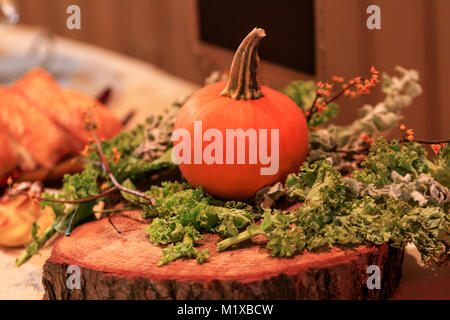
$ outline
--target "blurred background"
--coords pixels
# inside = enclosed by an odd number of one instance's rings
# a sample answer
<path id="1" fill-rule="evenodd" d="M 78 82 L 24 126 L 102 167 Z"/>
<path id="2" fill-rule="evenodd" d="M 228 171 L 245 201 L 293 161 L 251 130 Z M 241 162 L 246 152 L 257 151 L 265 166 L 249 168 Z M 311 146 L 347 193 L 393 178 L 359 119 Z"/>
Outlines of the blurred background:
<path id="1" fill-rule="evenodd" d="M 59 35 L 108 49 L 146 61 L 178 77 L 200 85 L 213 70 L 225 71 L 229 68 L 234 50 L 249 31 L 256 26 L 263 27 L 268 35 L 260 47 L 262 82 L 276 89 L 281 89 L 292 80 L 299 79 L 330 80 L 333 75 L 347 77 L 368 75 L 370 66 L 374 65 L 379 70 L 392 74 L 396 65 L 419 70 L 424 92 L 407 111 L 405 123 L 415 129 L 417 138 L 436 139 L 449 137 L 450 108 L 447 104 L 447 95 L 450 91 L 450 29 L 447 24 L 450 13 L 450 0 L 225 0 L 221 1 L 201 0 L 39 0 L 16 0 L 20 18 L 19 24 L 43 28 Z M 342 107 L 338 123 L 348 123 L 355 117 L 358 107 L 365 103 L 375 104 L 384 97 L 377 87 L 372 95 L 352 100 L 342 99 L 338 102 Z M 66 8 L 73 3 L 81 7 L 82 30 L 69 30 L 66 26 Z M 381 30 L 369 30 L 366 26 L 367 15 L 366 8 L 373 3 L 381 7 Z"/>

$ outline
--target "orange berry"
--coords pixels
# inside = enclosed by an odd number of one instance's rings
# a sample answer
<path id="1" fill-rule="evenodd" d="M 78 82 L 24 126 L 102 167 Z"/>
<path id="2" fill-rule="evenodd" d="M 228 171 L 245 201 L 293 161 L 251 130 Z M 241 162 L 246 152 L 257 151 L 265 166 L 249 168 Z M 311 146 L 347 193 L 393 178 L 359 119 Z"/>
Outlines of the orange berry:
<path id="1" fill-rule="evenodd" d="M 371 138 L 366 134 L 365 133 L 361 135 L 360 138 L 365 141 Z"/>
<path id="2" fill-rule="evenodd" d="M 441 148 L 441 145 L 437 144 L 432 144 L 431 147 L 436 155 L 437 154 L 438 154 Z"/>
<path id="3" fill-rule="evenodd" d="M 373 65 L 371 68 L 371 73 L 376 74 L 380 73 L 375 69 L 375 68 Z"/>
<path id="4" fill-rule="evenodd" d="M 338 82 L 340 83 L 344 81 L 344 78 L 343 77 L 333 76 L 332 79 L 332 81 Z"/>
<path id="5" fill-rule="evenodd" d="M 414 141 L 414 136 L 412 135 L 408 135 L 407 140 L 411 142 Z"/>
<path id="6" fill-rule="evenodd" d="M 400 130 L 404 131 L 405 129 L 406 131 L 406 126 L 403 124 L 400 125 Z"/>
<path id="7" fill-rule="evenodd" d="M 13 180 L 11 176 L 9 176 L 7 180 L 7 184 L 10 185 L 14 184 L 13 183 Z"/>
<path id="8" fill-rule="evenodd" d="M 89 151 L 89 145 L 86 145 L 85 147 L 80 154 L 85 157 L 88 157 L 90 149 Z"/>
<path id="9" fill-rule="evenodd" d="M 322 81 L 320 81 L 317 83 L 317 87 L 319 88 L 323 88 L 324 87 L 324 83 L 323 85 Z"/>
<path id="10" fill-rule="evenodd" d="M 406 129 L 406 134 L 410 136 L 414 135 L 414 130 L 412 129 L 408 129 L 407 131 Z"/>

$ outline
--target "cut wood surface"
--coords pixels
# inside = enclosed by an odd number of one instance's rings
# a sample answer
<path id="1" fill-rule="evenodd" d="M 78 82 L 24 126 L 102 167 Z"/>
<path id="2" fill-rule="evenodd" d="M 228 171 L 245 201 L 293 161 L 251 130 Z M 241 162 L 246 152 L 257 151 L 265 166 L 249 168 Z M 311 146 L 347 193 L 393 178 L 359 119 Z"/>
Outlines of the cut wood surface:
<path id="1" fill-rule="evenodd" d="M 112 215 L 111 220 L 121 233 L 116 232 L 107 219 L 88 223 L 74 230 L 71 236 L 58 238 L 50 258 L 45 263 L 43 275 L 43 283 L 45 290 L 45 299 L 372 299 L 389 298 L 397 286 L 401 275 L 401 265 L 403 258 L 403 250 L 394 249 L 386 245 L 343 250 L 335 248 L 327 252 L 315 253 L 307 253 L 290 258 L 271 258 L 265 246 L 265 238 L 256 237 L 250 241 L 220 253 L 216 251 L 217 236 L 208 234 L 201 243 L 201 248 L 210 248 L 211 256 L 208 262 L 200 265 L 194 260 L 178 260 L 161 267 L 156 266 L 162 254 L 162 249 L 150 243 L 144 230 L 147 225 L 123 216 L 127 215 L 140 219 L 138 211 Z M 381 289 L 367 289 L 366 282 L 368 277 L 367 268 L 370 264 L 380 266 L 382 275 Z M 71 265 L 79 266 L 81 271 L 81 289 L 69 290 L 66 283 L 68 275 L 67 268 Z"/>

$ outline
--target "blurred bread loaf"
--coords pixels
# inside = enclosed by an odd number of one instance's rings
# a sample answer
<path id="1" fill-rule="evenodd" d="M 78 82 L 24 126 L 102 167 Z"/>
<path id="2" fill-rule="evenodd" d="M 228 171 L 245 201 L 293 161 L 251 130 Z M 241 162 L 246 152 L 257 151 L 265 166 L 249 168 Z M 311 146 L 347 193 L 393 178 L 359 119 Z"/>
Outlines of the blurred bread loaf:
<path id="1" fill-rule="evenodd" d="M 10 87 L 0 87 L 0 178 L 3 178 L 16 168 L 24 172 L 37 169 L 50 169 L 62 161 L 80 153 L 92 137 L 90 131 L 85 128 L 86 119 L 90 116 L 95 124 L 97 137 L 107 139 L 111 138 L 122 129 L 121 123 L 110 110 L 96 100 L 80 92 L 61 88 L 51 76 L 42 69 L 37 68 L 30 71 Z"/>

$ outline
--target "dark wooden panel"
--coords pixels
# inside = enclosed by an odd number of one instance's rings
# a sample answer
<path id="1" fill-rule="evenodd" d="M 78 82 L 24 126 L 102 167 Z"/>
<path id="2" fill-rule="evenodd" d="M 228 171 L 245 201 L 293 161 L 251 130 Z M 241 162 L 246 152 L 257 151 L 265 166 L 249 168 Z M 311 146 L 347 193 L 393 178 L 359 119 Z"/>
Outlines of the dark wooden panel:
<path id="1" fill-rule="evenodd" d="M 225 48 L 235 50 L 240 42 L 253 27 L 261 27 L 265 29 L 268 35 L 260 49 L 261 58 L 304 73 L 315 74 L 315 56 L 314 11 L 313 0 L 280 0 L 276 1 L 258 0 L 233 0 L 221 1 L 199 0 L 199 19 L 201 40 Z"/>

